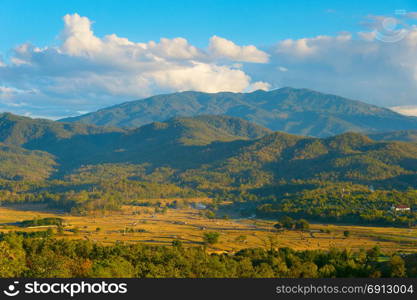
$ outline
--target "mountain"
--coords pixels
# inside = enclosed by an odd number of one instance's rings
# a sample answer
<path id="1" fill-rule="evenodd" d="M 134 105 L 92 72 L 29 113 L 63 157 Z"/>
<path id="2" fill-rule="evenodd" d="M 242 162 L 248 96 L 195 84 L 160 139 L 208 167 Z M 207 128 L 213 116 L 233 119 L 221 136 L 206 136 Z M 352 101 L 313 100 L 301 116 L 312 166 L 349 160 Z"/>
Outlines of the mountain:
<path id="1" fill-rule="evenodd" d="M 18 117 L 10 115 L 3 116 L 0 128 L 0 141 L 7 146 L 0 155 L 12 162 L 7 164 L 17 169 L 33 168 L 35 172 L 41 168 L 40 178 L 65 178 L 64 175 L 89 174 L 99 180 L 106 178 L 122 179 L 122 174 L 130 174 L 127 178 L 172 183 L 201 190 L 244 188 L 258 188 L 275 184 L 282 181 L 303 180 L 345 181 L 369 184 L 392 186 L 414 186 L 417 175 L 417 144 L 408 142 L 392 141 L 376 141 L 363 134 L 357 133 L 347 133 L 325 138 L 308 137 L 279 132 L 274 132 L 238 118 L 225 116 L 176 117 L 163 122 L 156 122 L 134 129 L 126 130 L 78 124 L 71 124 Z M 1 178 L 12 178 L 17 175 L 4 175 L 0 172 Z"/>
<path id="2" fill-rule="evenodd" d="M 255 123 L 275 131 L 281 131 L 294 134 L 319 137 L 326 137 L 350 131 L 359 132 L 383 132 L 397 130 L 417 129 L 417 118 L 404 116 L 388 109 L 379 107 L 333 95 L 318 92 L 306 89 L 296 89 L 288 87 L 270 91 L 255 91 L 251 93 L 233 93 L 229 92 L 213 93 L 192 92 L 192 91 L 155 96 L 140 100 L 128 102 L 83 115 L 59 120 L 65 122 L 77 122 L 102 126 L 137 127 L 153 122 L 157 122 L 180 116 L 193 116 L 205 114 L 216 115 L 226 115 L 241 118 Z"/>
<path id="3" fill-rule="evenodd" d="M 381 141 L 398 141 L 413 142 L 417 142 L 417 130 L 401 130 L 399 131 L 394 131 L 382 133 L 377 133 L 368 135 L 371 139 Z"/>
<path id="4" fill-rule="evenodd" d="M 144 163 L 149 161 L 162 163 L 166 162 L 175 163 L 177 155 L 188 155 L 188 162 L 194 165 L 196 161 L 203 163 L 207 156 L 199 152 L 202 146 L 215 142 L 223 142 L 259 138 L 272 132 L 262 127 L 244 120 L 227 116 L 204 116 L 175 118 L 162 122 L 155 122 L 136 129 L 127 130 L 75 123 L 65 123 L 17 116 L 8 113 L 0 115 L 0 142 L 17 146 L 21 146 L 27 149 L 45 151 L 55 156 L 62 170 L 68 170 L 83 164 L 107 162 L 123 162 Z M 217 152 L 217 157 L 223 154 Z M 182 160 L 177 161 L 185 164 Z"/>
<path id="5" fill-rule="evenodd" d="M 203 169 L 187 170 L 189 177 L 200 178 L 209 173 L 216 174 L 223 174 L 217 183 L 225 182 L 232 186 L 255 186 L 259 187 L 281 181 L 302 180 L 309 180 L 348 181 L 367 184 L 388 181 L 404 184 L 413 184 L 417 174 L 417 145 L 412 143 L 396 142 L 377 142 L 359 133 L 348 133 L 324 139 L 303 137 L 280 133 L 275 133 L 253 141 L 249 144 L 243 145 L 225 160 L 217 162 Z M 214 184 L 213 178 L 210 184 Z"/>
<path id="6" fill-rule="evenodd" d="M 0 142 L 8 144 L 23 146 L 29 148 L 36 148 L 55 143 L 60 140 L 72 138 L 76 136 L 102 134 L 112 132 L 123 132 L 123 130 L 118 128 L 100 127 L 93 125 L 89 125 L 78 123 L 65 123 L 42 119 L 34 119 L 27 117 L 19 116 L 8 113 L 0 113 Z"/>
<path id="7" fill-rule="evenodd" d="M 12 180 L 23 180 L 34 181 L 47 179 L 55 170 L 56 164 L 54 156 L 48 153 L 40 151 L 31 151 L 17 146 L 0 143 L 0 178 Z"/>
<path id="8" fill-rule="evenodd" d="M 170 119 L 164 122 L 155 122 L 138 128 L 129 132 L 129 136 L 134 136 L 134 140 L 145 140 L 149 142 L 156 139 L 160 145 L 166 142 L 188 145 L 207 145 L 214 141 L 230 141 L 238 139 L 256 139 L 271 133 L 272 131 L 250 122 L 234 117 L 218 115 L 202 115 L 194 117 L 179 117 Z"/>

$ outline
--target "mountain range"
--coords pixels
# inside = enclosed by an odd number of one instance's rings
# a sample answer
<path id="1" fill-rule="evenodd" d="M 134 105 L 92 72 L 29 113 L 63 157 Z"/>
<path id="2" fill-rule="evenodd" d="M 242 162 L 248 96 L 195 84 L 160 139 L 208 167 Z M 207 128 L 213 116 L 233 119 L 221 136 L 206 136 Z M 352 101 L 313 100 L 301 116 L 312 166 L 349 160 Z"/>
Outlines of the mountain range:
<path id="1" fill-rule="evenodd" d="M 132 129 L 124 129 L 82 124 L 30 119 L 6 113 L 0 115 L 0 177 L 5 179 L 34 181 L 57 178 L 69 178 L 80 175 L 119 179 L 123 173 L 129 178 L 153 180 L 157 177 L 166 182 L 199 189 L 222 189 L 248 187 L 256 188 L 274 184 L 281 181 L 302 180 L 318 180 L 345 181 L 390 186 L 414 186 L 417 175 L 417 143 L 391 140 L 396 138 L 409 140 L 415 133 L 411 131 L 392 133 L 378 134 L 375 139 L 360 133 L 346 133 L 324 138 L 308 137 L 272 131 L 242 119 L 228 116 L 210 115 L 191 117 L 176 117 L 163 122 L 155 122 Z M 153 176 L 155 169 L 159 172 L 157 176 Z"/>
<path id="2" fill-rule="evenodd" d="M 258 90 L 251 93 L 233 93 L 229 92 L 213 93 L 206 93 L 190 91 L 170 94 L 153 96 L 145 99 L 127 102 L 83 115 L 59 120 L 65 122 L 76 122 L 93 125 L 133 128 L 154 122 L 161 122 L 174 117 L 187 117 L 201 115 L 225 115 L 244 119 L 274 131 L 280 131 L 299 135 L 319 137 L 326 137 L 350 131 L 354 132 L 373 133 L 402 130 L 417 130 L 417 118 L 405 116 L 388 109 L 334 95 L 326 94 L 306 89 L 297 89 L 288 87 L 269 91 Z"/>

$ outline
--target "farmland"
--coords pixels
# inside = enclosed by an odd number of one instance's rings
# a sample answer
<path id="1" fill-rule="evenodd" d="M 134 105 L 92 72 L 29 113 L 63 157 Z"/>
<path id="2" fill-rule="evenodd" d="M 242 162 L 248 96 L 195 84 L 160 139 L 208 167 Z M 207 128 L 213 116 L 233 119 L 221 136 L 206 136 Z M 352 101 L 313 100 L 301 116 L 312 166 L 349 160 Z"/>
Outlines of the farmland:
<path id="1" fill-rule="evenodd" d="M 245 248 L 261 247 L 269 249 L 287 247 L 297 250 L 311 250 L 318 249 L 327 250 L 333 248 L 358 250 L 362 248 L 367 249 L 378 245 L 385 253 L 402 252 L 417 252 L 417 229 L 404 228 L 317 224 L 311 224 L 309 231 L 289 230 L 277 230 L 272 226 L 276 223 L 272 220 L 244 219 L 207 218 L 201 209 L 186 207 L 177 209 L 167 208 L 162 211 L 156 211 L 154 207 L 138 206 L 123 206 L 120 211 L 94 213 L 84 216 L 75 216 L 59 211 L 51 210 L 40 204 L 22 204 L 14 206 L 10 205 L 0 207 L 0 232 L 25 231 L 29 232 L 44 230 L 46 226 L 24 228 L 17 226 L 16 222 L 43 218 L 58 217 L 64 219 L 64 232 L 58 233 L 55 225 L 50 226 L 54 231 L 57 238 L 82 239 L 109 245 L 116 242 L 133 243 L 142 243 L 152 245 L 171 245 L 173 240 L 180 240 L 185 247 L 193 247 L 204 246 L 202 235 L 207 232 L 220 232 L 219 242 L 212 245 L 206 245 L 208 251 L 219 253 L 232 253 Z M 350 232 L 348 238 L 344 235 L 346 231 Z M 198 199 L 194 201 L 205 201 Z"/>

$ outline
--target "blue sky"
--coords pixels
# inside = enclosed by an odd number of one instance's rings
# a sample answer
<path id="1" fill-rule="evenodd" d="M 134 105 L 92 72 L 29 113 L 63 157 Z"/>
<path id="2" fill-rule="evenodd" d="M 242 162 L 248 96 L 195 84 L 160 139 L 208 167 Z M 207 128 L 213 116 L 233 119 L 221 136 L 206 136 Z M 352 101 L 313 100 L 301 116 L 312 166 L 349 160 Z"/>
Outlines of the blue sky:
<path id="1" fill-rule="evenodd" d="M 23 42 L 30 42 L 37 45 L 51 45 L 56 43 L 57 28 L 61 28 L 62 18 L 65 14 L 78 13 L 95 21 L 94 29 L 98 37 L 113 32 L 133 40 L 157 40 L 162 37 L 172 38 L 180 36 L 186 38 L 195 46 L 204 46 L 210 36 L 217 35 L 230 39 L 239 44 L 269 45 L 281 39 L 309 37 L 317 35 L 333 35 L 343 31 L 357 31 L 364 16 L 369 14 L 388 15 L 397 9 L 416 10 L 417 2 L 412 0 L 380 1 L 342 1 L 338 0 L 328 1 L 292 1 L 260 0 L 256 1 L 244 0 L 197 0 L 192 1 L 176 0 L 150 0 L 146 1 L 130 0 L 117 1 L 113 0 L 73 0 L 67 1 L 45 0 L 1 0 L 0 27 L 4 32 L 0 36 L 0 48 L 3 53 Z"/>
<path id="2" fill-rule="evenodd" d="M 417 1 L 231 1 L 154 1 L 108 1 L 0 0 L 0 67 L 0 109 L 34 116 L 59 117 L 97 109 L 102 107 L 159 93 L 193 89 L 211 92 L 224 90 L 249 91 L 258 88 L 270 89 L 287 85 L 312 88 L 345 96 L 384 106 L 399 106 L 413 110 L 417 76 L 413 47 L 417 5 Z M 402 10 L 409 14 L 406 21 L 407 35 L 392 44 L 364 34 L 377 32 L 378 23 L 389 17 L 397 18 L 395 10 Z M 371 19 L 373 25 L 363 26 Z"/>

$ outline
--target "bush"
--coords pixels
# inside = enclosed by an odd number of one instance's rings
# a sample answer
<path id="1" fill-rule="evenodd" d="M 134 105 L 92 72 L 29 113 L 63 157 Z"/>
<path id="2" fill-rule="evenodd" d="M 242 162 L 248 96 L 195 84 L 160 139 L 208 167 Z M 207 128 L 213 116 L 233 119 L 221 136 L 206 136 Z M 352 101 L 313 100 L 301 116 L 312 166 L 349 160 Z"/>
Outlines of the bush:
<path id="1" fill-rule="evenodd" d="M 289 229 L 293 229 L 295 224 L 294 220 L 291 217 L 285 216 L 280 220 L 280 222 L 284 228 Z"/>
<path id="2" fill-rule="evenodd" d="M 209 245 L 216 244 L 219 240 L 219 236 L 221 235 L 217 232 L 206 232 L 208 233 L 204 233 L 203 239 L 204 243 Z"/>
<path id="3" fill-rule="evenodd" d="M 37 219 L 29 220 L 25 220 L 19 223 L 19 226 L 24 227 L 41 226 L 54 225 L 58 226 L 62 226 L 63 222 L 63 219 L 50 217 L 50 218 Z"/>
<path id="4" fill-rule="evenodd" d="M 296 229 L 303 230 L 308 230 L 310 225 L 305 219 L 300 219 L 300 220 L 296 222 L 295 227 Z"/>
<path id="5" fill-rule="evenodd" d="M 182 242 L 178 239 L 176 239 L 172 241 L 172 246 L 178 248 L 182 247 Z"/>

